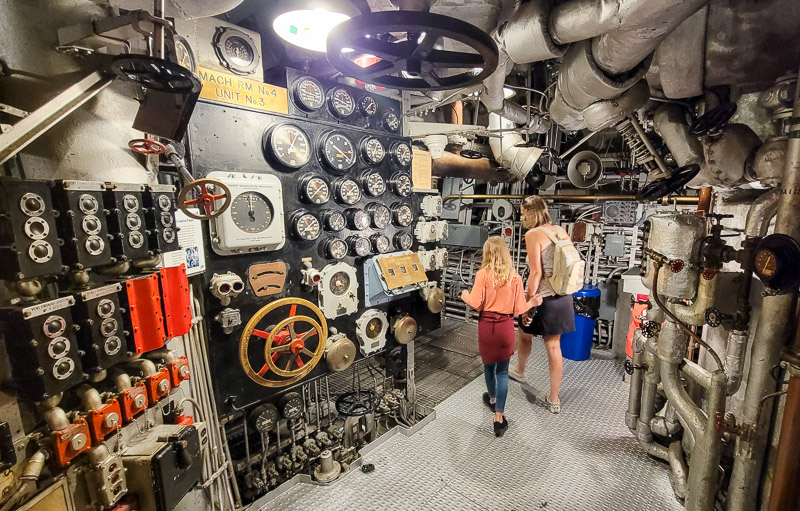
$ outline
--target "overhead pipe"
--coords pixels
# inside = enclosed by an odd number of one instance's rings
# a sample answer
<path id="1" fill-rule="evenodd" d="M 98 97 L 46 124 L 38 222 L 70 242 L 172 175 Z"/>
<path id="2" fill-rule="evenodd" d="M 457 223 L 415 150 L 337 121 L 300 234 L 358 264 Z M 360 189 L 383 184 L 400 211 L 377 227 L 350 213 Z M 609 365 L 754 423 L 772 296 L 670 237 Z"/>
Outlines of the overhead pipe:
<path id="1" fill-rule="evenodd" d="M 585 202 L 608 201 L 637 201 L 636 195 L 615 195 L 611 194 L 597 195 L 568 195 L 538 195 L 544 200 L 556 202 Z M 443 202 L 447 202 L 452 200 L 509 199 L 523 199 L 529 195 L 509 194 L 500 194 L 496 195 L 486 194 L 452 194 L 444 197 Z M 694 196 L 666 196 L 661 199 L 661 205 L 669 205 L 673 203 L 687 205 L 698 203 L 698 197 Z"/>
<path id="2" fill-rule="evenodd" d="M 506 182 L 513 181 L 515 178 L 506 170 L 493 164 L 488 158 L 476 158 L 474 159 L 466 158 L 448 151 L 444 151 L 442 157 L 432 160 L 431 172 L 433 176 L 440 177 L 447 177 L 468 178 L 487 181 Z"/>
<path id="3" fill-rule="evenodd" d="M 501 130 L 500 137 L 490 137 L 489 143 L 495 159 L 499 164 L 507 169 L 516 179 L 521 180 L 530 172 L 543 153 L 543 149 L 539 147 L 526 147 L 522 146 L 525 142 L 520 134 L 514 131 L 514 126 L 513 122 L 495 113 L 489 113 L 489 130 Z"/>

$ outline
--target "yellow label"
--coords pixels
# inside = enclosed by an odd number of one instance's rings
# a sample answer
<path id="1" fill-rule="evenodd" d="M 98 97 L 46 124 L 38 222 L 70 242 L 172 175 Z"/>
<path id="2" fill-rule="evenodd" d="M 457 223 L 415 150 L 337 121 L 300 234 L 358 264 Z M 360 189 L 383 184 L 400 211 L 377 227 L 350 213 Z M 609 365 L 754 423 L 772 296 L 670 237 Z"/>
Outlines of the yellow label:
<path id="1" fill-rule="evenodd" d="M 198 67 L 197 74 L 200 78 L 202 83 L 200 98 L 266 111 L 282 113 L 288 113 L 288 105 L 287 90 L 283 88 Z"/>
<path id="2" fill-rule="evenodd" d="M 417 253 L 411 253 L 379 258 L 378 261 L 382 275 L 389 289 L 391 290 L 426 281 L 428 280 L 422 264 Z"/>
<path id="3" fill-rule="evenodd" d="M 430 153 L 413 147 L 412 172 L 413 188 L 428 189 L 432 188 L 432 159 Z"/>

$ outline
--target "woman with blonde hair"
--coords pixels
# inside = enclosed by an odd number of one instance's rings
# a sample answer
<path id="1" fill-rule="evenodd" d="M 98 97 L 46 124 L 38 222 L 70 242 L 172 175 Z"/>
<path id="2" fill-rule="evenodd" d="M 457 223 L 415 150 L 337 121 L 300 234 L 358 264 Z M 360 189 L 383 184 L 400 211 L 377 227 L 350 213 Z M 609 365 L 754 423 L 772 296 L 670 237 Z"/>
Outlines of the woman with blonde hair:
<path id="1" fill-rule="evenodd" d="M 478 339 L 479 351 L 482 359 L 488 392 L 483 395 L 484 402 L 494 413 L 494 431 L 496 436 L 501 437 L 509 426 L 504 414 L 508 385 L 508 372 L 509 362 L 514 350 L 514 316 L 525 313 L 530 307 L 526 299 L 521 277 L 514 270 L 510 254 L 502 237 L 492 236 L 483 245 L 483 257 L 481 269 L 476 273 L 474 285 L 471 291 L 463 290 L 461 297 L 469 306 L 479 311 Z"/>
<path id="2" fill-rule="evenodd" d="M 554 292 L 545 275 L 552 273 L 554 260 L 554 244 L 550 237 L 558 239 L 570 239 L 568 234 L 562 227 L 553 225 L 545 202 L 540 196 L 530 196 L 525 198 L 520 207 L 522 225 L 529 229 L 525 236 L 527 254 L 530 271 L 526 296 L 537 308 L 532 316 L 524 315 L 520 319 L 520 327 L 517 365 L 509 369 L 510 377 L 525 383 L 524 371 L 532 349 L 532 335 L 542 336 L 545 343 L 549 364 L 550 392 L 546 399 L 550 411 L 555 414 L 561 411 L 559 392 L 561 384 L 563 363 L 560 342 L 561 334 L 574 331 L 574 315 L 572 295 L 559 295 Z"/>

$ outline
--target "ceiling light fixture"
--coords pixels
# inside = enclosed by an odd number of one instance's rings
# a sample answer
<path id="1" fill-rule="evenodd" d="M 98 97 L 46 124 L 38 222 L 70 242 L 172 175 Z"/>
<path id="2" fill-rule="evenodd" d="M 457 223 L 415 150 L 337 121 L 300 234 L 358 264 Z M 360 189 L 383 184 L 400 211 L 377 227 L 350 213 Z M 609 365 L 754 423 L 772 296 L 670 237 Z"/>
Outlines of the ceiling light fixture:
<path id="1" fill-rule="evenodd" d="M 277 16 L 273 22 L 273 29 L 279 37 L 291 44 L 310 51 L 324 53 L 326 49 L 326 41 L 329 31 L 340 23 L 350 19 L 349 15 L 320 8 L 312 9 L 287 11 Z"/>

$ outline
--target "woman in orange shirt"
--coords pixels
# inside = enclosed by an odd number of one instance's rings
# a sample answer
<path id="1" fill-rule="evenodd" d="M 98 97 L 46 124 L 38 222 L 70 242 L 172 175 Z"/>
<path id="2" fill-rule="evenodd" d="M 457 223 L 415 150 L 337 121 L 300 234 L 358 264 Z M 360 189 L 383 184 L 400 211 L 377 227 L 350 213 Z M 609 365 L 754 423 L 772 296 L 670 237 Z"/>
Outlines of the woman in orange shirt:
<path id="1" fill-rule="evenodd" d="M 481 269 L 476 273 L 474 285 L 471 291 L 463 290 L 461 297 L 469 306 L 479 311 L 478 338 L 479 350 L 484 366 L 484 371 L 488 392 L 483 395 L 484 402 L 495 414 L 493 423 L 495 435 L 501 437 L 507 429 L 509 424 L 503 414 L 508 390 L 508 372 L 509 362 L 514 351 L 515 331 L 514 316 L 527 312 L 531 308 L 526 299 L 521 277 L 514 270 L 509 250 L 501 237 L 493 236 L 486 241 L 483 247 L 483 257 Z"/>

